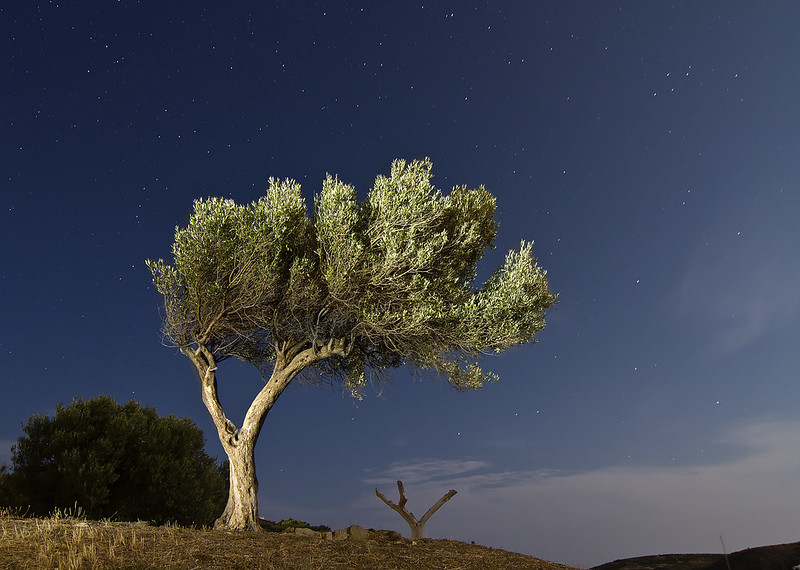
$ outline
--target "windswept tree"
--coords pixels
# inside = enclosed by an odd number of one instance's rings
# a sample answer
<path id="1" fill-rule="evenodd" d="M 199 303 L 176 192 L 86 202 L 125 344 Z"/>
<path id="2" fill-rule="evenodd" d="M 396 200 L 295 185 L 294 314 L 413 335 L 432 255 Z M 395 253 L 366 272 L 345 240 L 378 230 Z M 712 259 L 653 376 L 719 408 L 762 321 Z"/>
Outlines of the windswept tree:
<path id="1" fill-rule="evenodd" d="M 271 179 L 265 196 L 245 206 L 220 197 L 196 200 L 187 228 L 176 228 L 170 265 L 162 260 L 147 262 L 164 302 L 163 327 L 165 338 L 192 361 L 200 379 L 203 398 L 231 464 L 228 504 L 214 526 L 230 530 L 258 529 L 254 447 L 266 416 L 282 392 L 299 373 L 310 373 L 337 380 L 359 398 L 369 377 L 381 378 L 390 369 L 405 365 L 443 377 L 459 390 L 476 389 L 495 376 L 480 369 L 478 357 L 532 341 L 545 324 L 545 311 L 557 301 L 549 289 L 545 271 L 538 266 L 528 242 L 506 255 L 505 262 L 483 285 L 476 284 L 476 265 L 496 237 L 495 198 L 483 188 L 456 187 L 446 196 L 431 185 L 431 162 L 395 160 L 389 176 L 378 176 L 364 203 L 358 201 L 355 189 L 328 175 L 314 202 L 313 216 L 309 217 L 298 182 Z M 266 382 L 255 396 L 239 428 L 227 417 L 218 397 L 217 369 L 221 361 L 233 357 L 254 364 Z"/>

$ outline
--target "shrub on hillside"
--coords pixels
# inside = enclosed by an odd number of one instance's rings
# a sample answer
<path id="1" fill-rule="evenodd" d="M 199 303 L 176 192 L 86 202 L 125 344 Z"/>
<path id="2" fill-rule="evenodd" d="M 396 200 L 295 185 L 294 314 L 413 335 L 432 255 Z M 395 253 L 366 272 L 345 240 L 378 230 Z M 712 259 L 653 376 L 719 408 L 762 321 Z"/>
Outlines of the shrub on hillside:
<path id="1" fill-rule="evenodd" d="M 12 472 L 4 480 L 7 505 L 28 507 L 31 514 L 41 516 L 53 511 L 79 505 L 88 518 L 112 517 L 122 520 L 149 520 L 157 523 L 174 522 L 183 525 L 210 525 L 224 508 L 227 495 L 227 465 L 219 466 L 204 450 L 205 441 L 201 430 L 189 418 L 160 417 L 152 406 L 143 408 L 133 400 L 122 406 L 110 397 L 101 396 L 87 401 L 76 399 L 67 406 L 58 404 L 54 418 L 40 414 L 32 415 L 12 451 Z"/>
<path id="2" fill-rule="evenodd" d="M 294 519 L 284 519 L 277 523 L 272 521 L 262 519 L 259 521 L 262 528 L 270 532 L 281 532 L 288 528 L 308 528 L 317 532 L 326 532 L 331 531 L 331 528 L 325 525 L 319 525 L 313 526 L 306 522 Z"/>
<path id="3" fill-rule="evenodd" d="M 10 505 L 12 502 L 12 495 L 9 482 L 10 472 L 7 463 L 4 462 L 0 467 L 0 507 Z"/>

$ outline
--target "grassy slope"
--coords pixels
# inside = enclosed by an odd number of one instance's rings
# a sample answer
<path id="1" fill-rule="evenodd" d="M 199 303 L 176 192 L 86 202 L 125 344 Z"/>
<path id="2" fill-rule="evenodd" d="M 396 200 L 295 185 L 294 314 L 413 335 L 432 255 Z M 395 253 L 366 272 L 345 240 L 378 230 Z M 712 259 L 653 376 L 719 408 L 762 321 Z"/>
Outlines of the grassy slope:
<path id="1" fill-rule="evenodd" d="M 4 568 L 116 568 L 139 569 L 163 568 L 288 569 L 323 568 L 355 569 L 370 568 L 396 569 L 443 568 L 483 569 L 494 568 L 547 570 L 569 570 L 566 566 L 507 551 L 449 540 L 421 539 L 415 544 L 393 532 L 371 531 L 368 539 L 360 541 L 331 541 L 279 533 L 231 533 L 166 526 L 156 527 L 139 524 L 54 518 L 42 519 L 0 517 L 0 565 Z"/>
<path id="2" fill-rule="evenodd" d="M 0 516 L 0 568 L 123 568 L 131 570 L 208 568 L 245 569 L 303 569 L 307 568 L 358 569 L 366 568 L 409 569 L 427 568 L 569 570 L 567 566 L 516 553 L 450 540 L 421 539 L 415 544 L 391 531 L 370 531 L 368 539 L 361 541 L 328 541 L 289 534 L 266 532 L 259 534 L 231 533 L 169 526 L 157 527 L 144 524 L 100 521 L 87 521 L 58 517 L 43 519 Z M 726 559 L 720 554 L 677 554 L 640 557 L 612 562 L 598 566 L 595 570 L 727 570 Z M 800 542 L 748 549 L 730 554 L 727 561 L 733 570 L 782 570 L 800 563 Z"/>

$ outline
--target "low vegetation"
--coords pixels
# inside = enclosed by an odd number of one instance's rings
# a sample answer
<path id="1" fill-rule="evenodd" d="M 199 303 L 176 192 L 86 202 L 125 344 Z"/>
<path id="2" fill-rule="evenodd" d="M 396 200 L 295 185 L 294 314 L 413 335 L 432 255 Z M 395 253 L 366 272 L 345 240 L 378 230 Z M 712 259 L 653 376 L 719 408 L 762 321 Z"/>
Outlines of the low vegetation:
<path id="1" fill-rule="evenodd" d="M 22 428 L 24 433 L 12 448 L 12 470 L 0 466 L 0 507 L 19 507 L 32 516 L 46 516 L 55 509 L 80 508 L 83 515 L 88 519 L 151 520 L 162 524 L 170 522 L 188 526 L 210 525 L 224 508 L 227 495 L 228 465 L 219 465 L 204 450 L 205 439 L 202 431 L 190 418 L 160 417 L 155 408 L 141 405 L 132 400 L 120 406 L 112 397 L 100 396 L 85 401 L 77 397 L 67 405 L 58 403 L 54 417 L 35 413 Z"/>
<path id="2" fill-rule="evenodd" d="M 416 569 L 420 568 L 574 570 L 568 566 L 512 552 L 446 539 L 418 539 L 413 542 L 392 531 L 370 530 L 367 539 L 358 541 L 332 541 L 284 532 L 288 528 L 308 528 L 323 531 L 329 528 L 289 519 L 276 523 L 261 521 L 266 533 L 245 533 L 183 527 L 171 524 L 157 526 L 142 522 L 90 521 L 81 518 L 81 511 L 57 511 L 47 518 L 29 518 L 7 510 L 0 510 L 0 568 L 57 568 L 64 570 L 107 568 L 131 570 L 178 569 Z M 720 554 L 681 554 L 650 556 L 619 560 L 598 566 L 595 570 L 784 570 L 800 562 L 800 542 L 749 549 L 729 554 L 727 558 Z"/>
<path id="3" fill-rule="evenodd" d="M 368 539 L 360 541 L 330 541 L 279 532 L 243 533 L 181 527 L 173 525 L 154 526 L 144 523 L 90 521 L 65 517 L 58 513 L 48 518 L 23 518 L 6 513 L 0 516 L 0 559 L 4 568 L 55 568 L 73 570 L 96 568 L 145 569 L 332 569 L 409 569 L 428 568 L 569 570 L 566 566 L 507 551 L 450 540 L 419 539 L 415 544 L 392 531 L 370 531 Z"/>

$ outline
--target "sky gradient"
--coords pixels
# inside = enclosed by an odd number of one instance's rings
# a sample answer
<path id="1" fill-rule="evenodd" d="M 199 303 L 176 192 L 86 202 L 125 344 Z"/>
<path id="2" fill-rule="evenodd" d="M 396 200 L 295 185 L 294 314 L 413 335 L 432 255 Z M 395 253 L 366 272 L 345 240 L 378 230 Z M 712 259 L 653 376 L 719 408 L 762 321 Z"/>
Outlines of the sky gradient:
<path id="1" fill-rule="evenodd" d="M 483 362 L 501 381 L 464 395 L 400 369 L 358 403 L 336 388 L 292 384 L 268 416 L 256 450 L 261 516 L 275 520 L 291 517 L 336 528 L 350 524 L 409 532 L 406 524 L 373 494 L 376 486 L 396 501 L 395 480 L 404 480 L 411 510 L 420 515 L 451 487 L 459 492 L 426 525 L 426 536 L 456 538 L 585 567 L 639 554 L 720 551 L 720 534 L 728 550 L 799 540 L 800 531 L 800 350 L 800 34 L 797 2 L 197 2 L 193 3 L 119 2 L 20 2 L 0 7 L 3 89 L 0 93 L 0 235 L 6 246 L 0 277 L 0 351 L 5 361 L 0 419 L 0 462 L 7 460 L 23 423 L 33 413 L 53 413 L 58 402 L 104 394 L 155 406 L 161 415 L 191 416 L 206 433 L 210 454 L 224 458 L 188 359 L 160 343 L 159 300 L 143 260 L 169 256 L 174 228 L 187 222 L 194 198 L 219 195 L 248 203 L 263 194 L 269 177 L 291 177 L 302 183 L 309 206 L 327 172 L 355 185 L 363 199 L 377 174 L 387 174 L 393 158 L 432 158 L 436 188 L 483 185 L 498 198 L 499 239 L 480 266 L 486 276 L 521 239 L 530 240 L 559 300 L 537 345 L 518 348 Z M 227 361 L 218 373 L 222 403 L 237 424 L 262 382 L 255 370 Z"/>

